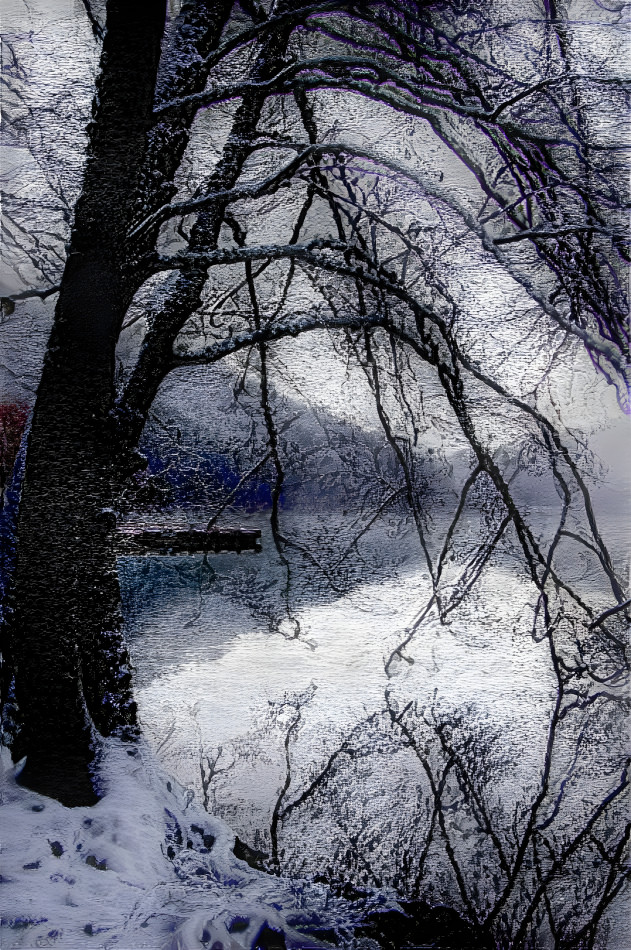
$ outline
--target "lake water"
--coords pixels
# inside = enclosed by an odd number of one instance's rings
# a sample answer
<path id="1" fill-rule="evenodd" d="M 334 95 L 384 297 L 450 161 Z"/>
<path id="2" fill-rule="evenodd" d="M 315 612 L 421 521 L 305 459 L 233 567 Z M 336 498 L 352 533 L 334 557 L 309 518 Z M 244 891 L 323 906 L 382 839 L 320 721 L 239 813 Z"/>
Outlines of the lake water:
<path id="1" fill-rule="evenodd" d="M 363 535 L 356 550 L 327 575 L 336 591 L 314 566 L 313 559 L 335 564 L 332 551 L 347 551 L 343 519 L 331 512 L 288 511 L 282 515 L 285 535 L 302 539 L 304 550 L 286 548 L 291 570 L 287 595 L 287 571 L 278 557 L 265 514 L 242 516 L 238 523 L 263 529 L 261 554 L 122 559 L 120 568 L 131 651 L 136 670 L 137 696 L 143 728 L 169 770 L 203 802 L 203 778 L 214 772 L 206 791 L 207 807 L 225 817 L 246 841 L 269 852 L 272 815 L 287 778 L 283 807 L 297 799 L 335 752 L 351 737 L 361 751 L 363 770 L 338 779 L 354 783 L 354 809 L 361 798 L 371 814 L 365 822 L 384 822 L 387 811 L 428 793 L 419 763 L 392 751 L 384 726 L 362 725 L 389 704 L 402 710 L 409 701 L 423 714 L 465 717 L 472 732 L 486 736 L 489 757 L 501 753 L 494 780 L 495 793 L 512 807 L 539 779 L 555 685 L 547 642 L 531 637 L 532 613 L 536 595 L 509 535 L 482 572 L 469 597 L 441 624 L 435 610 L 429 610 L 400 657 L 393 655 L 431 598 L 430 579 L 411 520 L 386 514 Z M 594 495 L 611 552 L 621 558 L 626 544 L 623 497 L 610 485 Z M 605 607 L 612 599 L 590 564 L 570 548 L 560 560 L 575 585 Z M 553 504 L 529 512 L 541 535 L 555 531 L 559 510 Z M 309 846 L 316 855 L 325 849 L 332 832 L 312 821 Z M 460 524 L 461 542 L 480 537 L 480 521 L 472 513 Z M 288 828 L 284 834 L 287 855 L 306 846 Z M 385 865 L 392 861 L 393 845 L 378 858 Z M 343 575 L 347 560 L 360 566 Z M 446 531 L 436 514 L 434 531 Z"/>

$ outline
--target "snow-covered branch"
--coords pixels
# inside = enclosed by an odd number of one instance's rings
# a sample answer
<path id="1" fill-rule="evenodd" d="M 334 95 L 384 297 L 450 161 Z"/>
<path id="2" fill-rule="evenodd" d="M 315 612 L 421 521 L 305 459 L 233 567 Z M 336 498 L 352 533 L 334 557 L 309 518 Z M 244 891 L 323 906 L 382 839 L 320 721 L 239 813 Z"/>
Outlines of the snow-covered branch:
<path id="1" fill-rule="evenodd" d="M 345 316 L 294 315 L 291 319 L 285 318 L 281 321 L 263 325 L 259 328 L 232 336 L 217 343 L 198 353 L 184 354 L 176 353 L 173 358 L 173 368 L 214 363 L 232 354 L 259 344 L 272 343 L 285 338 L 298 336 L 306 332 L 317 330 L 360 330 L 387 325 L 388 321 L 385 315 L 378 313 L 362 316 L 352 313 Z"/>

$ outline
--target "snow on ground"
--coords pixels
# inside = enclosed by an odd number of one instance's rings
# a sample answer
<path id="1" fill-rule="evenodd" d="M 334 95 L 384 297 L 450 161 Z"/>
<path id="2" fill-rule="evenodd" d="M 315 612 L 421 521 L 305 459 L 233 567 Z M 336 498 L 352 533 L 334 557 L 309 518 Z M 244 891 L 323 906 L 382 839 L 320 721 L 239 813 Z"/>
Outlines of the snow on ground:
<path id="1" fill-rule="evenodd" d="M 185 790 L 163 772 L 145 743 L 134 746 L 108 739 L 100 768 L 105 795 L 94 807 L 69 808 L 20 787 L 7 750 L 1 749 L 2 836 L 1 925 L 0 940 L 1 949 L 48 947 L 71 950 L 118 948 L 122 950 L 192 950 L 203 947 L 216 950 L 275 950 L 283 946 L 297 950 L 327 946 L 311 934 L 330 928 L 338 930 L 353 921 L 353 909 L 331 897 L 324 887 L 275 877 L 254 869 L 233 855 L 235 836 L 224 822 L 206 813 Z"/>

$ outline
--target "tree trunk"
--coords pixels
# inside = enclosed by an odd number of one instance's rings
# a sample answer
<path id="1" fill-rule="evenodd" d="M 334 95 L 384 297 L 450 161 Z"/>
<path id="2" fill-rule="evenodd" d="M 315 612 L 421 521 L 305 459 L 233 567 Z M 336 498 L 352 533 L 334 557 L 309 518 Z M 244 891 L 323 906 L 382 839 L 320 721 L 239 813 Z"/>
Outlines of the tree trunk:
<path id="1" fill-rule="evenodd" d="M 91 804 L 98 796 L 92 770 L 99 734 L 132 733 L 136 719 L 126 655 L 122 644 L 112 508 L 116 483 L 109 421 L 113 403 L 115 345 L 131 287 L 125 272 L 125 237 L 132 215 L 150 126 L 161 40 L 165 21 L 165 0 L 140 4 L 132 0 L 110 0 L 82 191 L 77 207 L 70 249 L 30 431 L 17 529 L 17 548 L 10 636 L 10 656 L 21 729 L 14 748 L 14 757 L 27 759 L 19 781 L 68 805 Z"/>
<path id="2" fill-rule="evenodd" d="M 111 509 L 113 485 L 108 416 L 112 403 L 112 353 L 102 329 L 112 324 L 117 280 L 102 264 L 70 259 L 58 307 L 58 320 L 69 315 L 72 328 L 46 365 L 40 385 L 30 436 L 18 523 L 18 553 L 15 578 L 14 655 L 17 701 L 22 728 L 14 754 L 28 758 L 20 779 L 31 788 L 73 805 L 96 800 L 88 767 L 96 745 L 92 724 L 103 734 L 134 724 L 134 709 L 129 692 L 129 680 L 108 652 L 121 654 L 119 602 Z"/>

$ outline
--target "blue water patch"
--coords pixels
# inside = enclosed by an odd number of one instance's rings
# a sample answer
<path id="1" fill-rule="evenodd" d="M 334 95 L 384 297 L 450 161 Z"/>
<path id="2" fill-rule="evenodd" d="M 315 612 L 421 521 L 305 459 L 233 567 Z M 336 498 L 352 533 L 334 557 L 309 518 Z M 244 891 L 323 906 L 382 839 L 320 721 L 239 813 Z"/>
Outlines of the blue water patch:
<path id="1" fill-rule="evenodd" d="M 25 426 L 11 476 L 0 499 L 0 626 L 4 621 L 4 615 L 11 586 L 16 557 L 16 535 L 18 508 L 25 466 L 26 451 L 30 426 L 30 419 Z"/>

